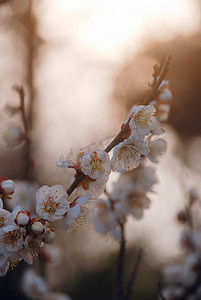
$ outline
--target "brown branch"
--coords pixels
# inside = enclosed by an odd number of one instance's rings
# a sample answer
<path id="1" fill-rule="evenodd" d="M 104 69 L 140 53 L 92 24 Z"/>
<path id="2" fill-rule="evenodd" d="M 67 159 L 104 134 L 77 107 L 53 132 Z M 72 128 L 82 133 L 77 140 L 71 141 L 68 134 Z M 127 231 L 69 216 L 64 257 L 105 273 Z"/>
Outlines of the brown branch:
<path id="1" fill-rule="evenodd" d="M 26 152 L 25 156 L 26 164 L 25 177 L 27 180 L 30 176 L 30 153 L 31 149 L 30 138 L 30 130 L 29 121 L 26 115 L 25 108 L 25 94 L 24 89 L 22 86 L 15 85 L 13 86 L 13 90 L 14 90 L 18 93 L 20 102 L 20 110 L 21 114 L 26 136 L 25 143 L 26 141 Z"/>
<path id="2" fill-rule="evenodd" d="M 108 153 L 117 145 L 122 141 L 123 136 L 128 129 L 129 127 L 129 123 L 130 117 L 129 119 L 126 124 L 125 124 L 121 130 L 108 146 L 106 147 L 104 151 Z M 82 181 L 86 176 L 84 173 L 82 173 L 77 177 L 76 177 L 72 184 L 70 186 L 67 191 L 67 194 L 70 195 L 74 190 Z"/>
<path id="3" fill-rule="evenodd" d="M 117 135 L 112 141 L 105 149 L 104 151 L 108 153 L 117 145 L 122 141 L 122 138 L 125 133 L 128 129 L 129 128 L 129 124 L 130 118 L 129 119 L 126 124 L 125 124 L 121 130 Z"/>
<path id="4" fill-rule="evenodd" d="M 124 296 L 123 300 L 129 300 L 130 297 L 133 291 L 134 285 L 138 270 L 139 270 L 139 266 L 141 262 L 142 258 L 143 251 L 141 247 L 138 252 L 136 260 L 135 265 L 131 274 L 130 279 L 128 283 L 128 284 L 125 297 Z"/>
<path id="5" fill-rule="evenodd" d="M 14 90 L 18 93 L 20 102 L 20 110 L 22 117 L 22 119 L 24 127 L 26 134 L 29 133 L 29 125 L 28 121 L 26 117 L 25 108 L 25 95 L 24 88 L 22 86 L 15 85 L 13 86 L 13 90 Z"/>
<path id="6" fill-rule="evenodd" d="M 159 74 L 158 75 L 159 77 L 156 82 L 154 86 L 150 92 L 148 96 L 143 103 L 143 105 L 147 105 L 154 99 L 157 94 L 158 89 L 160 85 L 166 76 L 169 70 L 170 64 L 172 60 L 172 56 L 170 55 L 168 55 L 166 59 L 162 58 L 162 60 L 159 68 L 158 71 Z"/>
<path id="7" fill-rule="evenodd" d="M 118 300 L 122 300 L 123 298 L 123 269 L 124 265 L 125 249 L 125 242 L 126 244 L 125 237 L 124 229 L 124 225 L 125 224 L 119 223 L 121 231 L 121 235 L 120 246 L 118 259 L 117 272 L 117 292 L 118 290 L 117 298 Z"/>
<path id="8" fill-rule="evenodd" d="M 80 175 L 76 177 L 72 184 L 70 186 L 67 191 L 68 196 L 70 196 L 70 195 L 75 189 L 84 179 L 86 176 L 84 173 L 81 173 Z"/>
<path id="9" fill-rule="evenodd" d="M 157 81 L 152 89 L 150 93 L 144 102 L 143 105 L 146 105 L 150 103 L 156 95 L 159 87 L 161 83 L 164 79 L 167 74 L 172 58 L 172 56 L 168 54 L 167 58 L 163 57 L 162 58 L 159 68 L 157 68 L 157 72 L 159 76 L 158 80 Z M 104 151 L 108 153 L 117 145 L 121 142 L 123 141 L 123 135 L 125 134 L 129 127 L 129 125 L 130 117 L 117 135 L 105 149 Z M 70 195 L 73 191 L 80 183 L 85 177 L 86 176 L 82 173 L 79 177 L 77 177 L 67 191 L 68 195 Z"/>

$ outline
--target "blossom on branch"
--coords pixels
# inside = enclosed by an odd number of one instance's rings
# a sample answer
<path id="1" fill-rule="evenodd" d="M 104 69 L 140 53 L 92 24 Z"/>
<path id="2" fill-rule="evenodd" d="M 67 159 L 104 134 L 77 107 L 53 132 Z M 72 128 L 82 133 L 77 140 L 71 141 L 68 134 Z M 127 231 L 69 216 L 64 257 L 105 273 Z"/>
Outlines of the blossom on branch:
<path id="1" fill-rule="evenodd" d="M 150 105 L 151 104 L 152 105 L 156 108 L 156 116 L 159 121 L 162 122 L 166 121 L 168 118 L 169 114 L 173 99 L 173 95 L 174 93 L 169 87 L 169 81 L 163 80 L 159 87 L 157 95 L 155 99 L 151 101 Z"/>
<path id="2" fill-rule="evenodd" d="M 36 211 L 37 213 L 40 217 L 49 221 L 55 221 L 62 218 L 64 214 L 68 211 L 69 207 L 68 196 L 64 187 L 60 185 L 56 185 L 51 187 L 45 186 L 43 186 L 37 191 L 36 196 Z"/>
<path id="3" fill-rule="evenodd" d="M 148 106 L 140 105 L 133 105 L 129 113 L 131 116 L 129 123 L 132 132 L 131 134 L 139 138 L 145 138 L 143 137 L 149 134 L 158 126 L 158 122 L 155 116 L 154 115 L 156 111 L 156 110 L 153 105 L 146 105 Z"/>
<path id="4" fill-rule="evenodd" d="M 86 195 L 79 197 L 75 198 L 71 203 L 70 201 L 70 207 L 68 211 L 62 220 L 62 225 L 65 230 L 67 230 L 69 227 L 77 218 L 81 220 L 86 221 L 87 215 L 85 212 L 87 213 L 87 208 L 82 205 L 86 204 L 88 202 L 91 196 L 91 194 L 86 194 Z"/>
<path id="5" fill-rule="evenodd" d="M 103 150 L 100 149 L 96 151 L 89 150 L 82 156 L 81 163 L 81 171 L 86 175 L 93 179 L 97 179 L 103 176 L 104 176 L 108 177 L 111 171 L 111 165 L 109 155 Z"/>
<path id="6" fill-rule="evenodd" d="M 147 146 L 144 142 L 145 141 L 135 139 L 133 137 L 126 139 L 115 147 L 113 152 L 113 156 L 111 160 L 112 168 L 113 171 L 120 171 L 121 168 L 127 171 L 131 171 L 139 166 L 140 160 L 142 154 L 146 156 L 149 152 L 149 148 Z"/>

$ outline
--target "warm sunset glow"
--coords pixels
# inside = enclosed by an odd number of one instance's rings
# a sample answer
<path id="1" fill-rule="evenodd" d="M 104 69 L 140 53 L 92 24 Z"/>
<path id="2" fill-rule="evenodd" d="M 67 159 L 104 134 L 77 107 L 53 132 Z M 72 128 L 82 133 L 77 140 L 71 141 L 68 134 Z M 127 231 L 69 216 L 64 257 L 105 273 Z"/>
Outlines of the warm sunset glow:
<path id="1" fill-rule="evenodd" d="M 88 16 L 84 25 L 79 34 L 78 39 L 82 44 L 95 50 L 99 54 L 114 54 L 116 51 L 116 55 L 125 49 L 129 44 L 133 49 L 138 48 L 139 45 L 136 45 L 136 38 L 139 44 L 140 40 L 146 38 L 151 39 L 156 38 L 165 39 L 169 39 L 177 33 L 182 34 L 192 33 L 196 29 L 199 24 L 199 18 L 198 13 L 196 10 L 194 1 L 176 0 L 165 1 L 157 0 L 145 0 L 139 1 L 127 0 L 125 1 L 121 0 L 117 1 L 113 0 L 103 1 L 69 1 L 61 0 L 51 7 L 59 11 L 57 12 L 62 15 L 66 13 L 75 13 L 79 11 L 88 12 Z"/>

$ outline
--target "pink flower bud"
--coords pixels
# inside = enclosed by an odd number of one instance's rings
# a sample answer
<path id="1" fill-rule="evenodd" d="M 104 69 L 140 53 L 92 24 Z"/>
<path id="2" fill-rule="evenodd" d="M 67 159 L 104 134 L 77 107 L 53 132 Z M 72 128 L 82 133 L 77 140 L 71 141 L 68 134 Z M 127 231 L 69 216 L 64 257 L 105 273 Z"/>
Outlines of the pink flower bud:
<path id="1" fill-rule="evenodd" d="M 55 233 L 54 230 L 53 230 L 49 228 L 48 228 L 44 238 L 44 242 L 50 244 L 48 243 L 52 243 L 53 242 L 55 237 Z"/>
<path id="2" fill-rule="evenodd" d="M 28 211 L 22 212 L 24 211 L 19 211 L 17 214 L 16 218 L 15 219 L 15 223 L 20 226 L 25 226 L 29 223 L 31 219 L 30 217 L 30 213 Z"/>
<path id="3" fill-rule="evenodd" d="M 13 194 L 15 188 L 15 184 L 12 180 L 8 179 L 4 179 L 1 183 L 0 186 L 2 193 L 6 195 L 10 195 Z"/>
<path id="4" fill-rule="evenodd" d="M 40 235 L 46 233 L 46 229 L 47 230 L 45 225 L 44 220 L 36 218 L 34 218 L 33 220 L 32 218 L 31 231 L 37 235 Z"/>

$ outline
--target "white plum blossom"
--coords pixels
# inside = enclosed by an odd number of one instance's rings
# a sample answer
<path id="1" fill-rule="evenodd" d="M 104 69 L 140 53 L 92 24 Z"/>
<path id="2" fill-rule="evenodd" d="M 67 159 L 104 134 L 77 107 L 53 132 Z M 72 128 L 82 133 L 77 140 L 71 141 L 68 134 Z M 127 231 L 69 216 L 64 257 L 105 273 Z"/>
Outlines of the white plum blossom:
<path id="1" fill-rule="evenodd" d="M 149 142 L 149 147 L 150 151 L 147 156 L 152 162 L 157 163 L 158 163 L 158 157 L 165 153 L 167 149 L 167 143 L 164 139 L 160 138 L 153 141 Z"/>
<path id="2" fill-rule="evenodd" d="M 67 198 L 68 196 L 64 187 L 60 185 L 55 185 L 51 187 L 45 186 L 43 186 L 37 191 L 36 196 L 36 211 L 39 216 L 44 219 L 50 221 L 55 221 L 62 218 L 64 214 L 68 211 L 69 207 L 69 203 Z"/>
<path id="3" fill-rule="evenodd" d="M 121 168 L 127 171 L 130 171 L 138 167 L 140 162 L 140 158 L 142 154 L 146 156 L 149 152 L 149 149 L 146 144 L 142 141 L 135 139 L 131 137 L 118 144 L 114 149 L 113 154 L 113 156 L 111 160 L 112 168 L 113 171 L 120 171 Z"/>
<path id="4" fill-rule="evenodd" d="M 14 220 L 11 213 L 8 211 L 2 208 L 0 208 L 0 230 L 5 226 L 10 225 L 14 225 Z"/>
<path id="5" fill-rule="evenodd" d="M 132 177 L 132 174 L 128 175 L 129 174 L 122 174 L 114 185 L 113 191 L 111 192 L 110 197 L 113 201 L 115 204 L 115 208 L 122 216 L 131 215 L 136 219 L 140 219 L 142 218 L 144 214 L 144 210 L 149 208 L 151 202 L 149 198 L 147 197 L 146 192 L 141 186 L 139 189 L 139 185 L 135 183 Z"/>
<path id="6" fill-rule="evenodd" d="M 23 228 L 19 227 L 15 225 L 7 225 L 0 230 L 0 249 L 4 249 L 6 251 L 15 252 L 23 248 L 24 241 L 24 237 L 26 234 L 26 230 Z"/>
<path id="7" fill-rule="evenodd" d="M 169 82 L 164 80 L 161 84 L 159 88 L 158 93 L 155 99 L 149 103 L 152 105 L 156 108 L 156 116 L 158 120 L 158 121 L 163 122 L 167 120 L 169 115 L 170 110 L 173 98 L 173 92 L 169 87 Z"/>
<path id="8" fill-rule="evenodd" d="M 69 168 L 73 168 L 74 166 L 73 162 L 67 159 L 64 159 L 63 157 L 59 159 L 56 163 L 57 167 L 64 168 L 62 169 Z"/>
<path id="9" fill-rule="evenodd" d="M 166 86 L 160 93 L 159 95 L 160 99 L 163 103 L 166 103 L 172 101 L 173 95 L 171 90 Z"/>
<path id="10" fill-rule="evenodd" d="M 53 242 L 55 238 L 55 234 L 56 235 L 53 229 L 49 228 L 48 227 L 46 231 L 43 239 L 45 243 L 49 244 Z"/>
<path id="11" fill-rule="evenodd" d="M 87 194 L 85 195 L 77 198 L 72 202 L 70 203 L 70 207 L 68 211 L 65 215 L 63 219 L 62 220 L 62 225 L 65 230 L 67 230 L 71 224 L 75 221 L 75 219 L 79 217 L 82 212 L 83 208 L 83 204 L 86 204 L 89 200 L 91 196 L 91 194 Z"/>
<path id="12" fill-rule="evenodd" d="M 3 137 L 5 142 L 8 147 L 13 147 L 19 145 L 25 138 L 25 134 L 19 126 L 15 125 L 10 125 L 6 131 L 4 133 Z"/>
<path id="13" fill-rule="evenodd" d="M 93 179 L 88 176 L 86 176 L 82 181 L 78 187 L 77 186 L 76 192 L 79 196 L 87 194 L 92 194 L 92 198 L 96 198 L 100 197 L 103 192 L 104 192 L 106 184 L 108 180 L 108 178 L 107 176 L 103 176 L 95 180 L 96 179 Z"/>
<path id="14" fill-rule="evenodd" d="M 52 292 L 47 283 L 43 278 L 31 270 L 26 270 L 23 275 L 21 284 L 23 292 L 28 299 L 39 300 L 71 300 L 71 298 L 67 295 L 60 293 L 58 293 Z"/>
<path id="15" fill-rule="evenodd" d="M 68 168 L 74 168 L 76 172 L 72 180 L 72 182 L 78 177 L 82 174 L 86 175 L 85 176 L 80 183 L 76 188 L 78 196 L 86 194 L 92 194 L 94 198 L 99 197 L 103 192 L 105 188 L 105 185 L 108 180 L 111 169 L 111 165 L 110 161 L 109 156 L 104 150 L 94 150 L 94 142 L 88 146 L 82 149 L 74 156 L 72 152 L 66 157 L 68 158 L 61 157 L 59 161 L 57 161 L 57 166 L 63 168 L 63 169 Z"/>
<path id="16" fill-rule="evenodd" d="M 119 240 L 120 238 L 120 232 L 117 227 L 118 223 L 118 218 L 116 218 L 115 213 L 115 211 L 111 209 L 111 204 L 109 201 L 102 199 L 98 199 L 96 209 L 93 217 L 93 221 L 95 228 L 96 231 L 102 234 L 105 234 L 110 233 L 115 239 Z"/>
<path id="17" fill-rule="evenodd" d="M 143 106 L 145 105 L 139 105 L 141 106 L 134 105 L 131 109 L 129 113 L 131 116 L 129 123 L 132 133 L 134 136 L 142 138 L 147 135 L 151 133 L 151 131 L 155 130 L 158 125 L 158 121 L 154 115 L 156 111 L 156 109 L 151 105 Z"/>
<path id="18" fill-rule="evenodd" d="M 4 254 L 1 250 L 0 255 L 0 277 L 4 276 L 7 272 L 9 268 L 9 264 L 10 265 L 8 260 L 8 256 L 5 252 Z"/>
<path id="19" fill-rule="evenodd" d="M 108 177 L 111 171 L 111 165 L 109 155 L 104 150 L 100 149 L 96 151 L 89 150 L 82 156 L 81 163 L 81 169 L 83 173 L 93 179 L 97 179 L 103 176 L 107 176 Z"/>
<path id="20" fill-rule="evenodd" d="M 49 288 L 47 284 L 44 279 L 31 270 L 26 270 L 23 275 L 22 282 L 21 286 L 22 286 L 23 291 L 28 298 L 31 299 L 41 299 L 46 296 L 49 292 Z"/>
<path id="21" fill-rule="evenodd" d="M 165 80 L 163 80 L 159 87 L 158 91 L 157 100 L 160 102 L 164 103 L 168 103 L 172 102 L 174 92 L 169 88 L 169 81 Z"/>
<path id="22" fill-rule="evenodd" d="M 148 192 L 148 191 L 152 192 L 152 186 L 158 182 L 156 175 L 156 172 L 154 168 L 150 166 L 140 165 L 137 169 L 133 170 L 131 174 L 130 174 L 132 182 L 133 182 L 135 190 L 141 192 L 141 191 Z"/>
<path id="23" fill-rule="evenodd" d="M 42 248 L 43 243 L 42 239 L 38 238 L 34 238 L 33 236 L 29 235 L 24 239 L 24 246 L 22 254 L 23 260 L 29 264 L 32 264 L 36 259 L 37 261 L 40 251 L 41 246 Z"/>
<path id="24" fill-rule="evenodd" d="M 151 103 L 156 109 L 156 115 L 157 119 L 159 122 L 163 122 L 167 120 L 170 112 L 171 106 L 170 104 L 166 103 L 157 102 L 157 100 L 153 100 Z"/>

